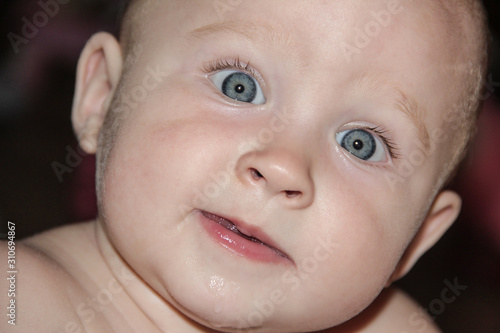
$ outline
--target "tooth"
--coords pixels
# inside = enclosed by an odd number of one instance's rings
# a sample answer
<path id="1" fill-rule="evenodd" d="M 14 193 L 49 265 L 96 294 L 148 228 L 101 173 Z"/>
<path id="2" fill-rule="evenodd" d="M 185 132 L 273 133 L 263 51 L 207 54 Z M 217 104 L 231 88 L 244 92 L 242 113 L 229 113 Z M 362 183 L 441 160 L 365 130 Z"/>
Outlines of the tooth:
<path id="1" fill-rule="evenodd" d="M 222 225 L 228 229 L 232 231 L 238 231 L 237 227 L 231 222 L 230 221 L 223 218 L 220 218 L 221 225 Z"/>
<path id="2" fill-rule="evenodd" d="M 211 214 L 206 214 L 209 215 L 211 219 L 215 221 L 229 230 L 236 233 L 242 237 L 253 242 L 263 244 L 261 245 L 266 245 L 265 243 L 254 237 L 248 236 L 245 234 L 239 231 L 235 224 L 228 220 L 219 216 Z"/>

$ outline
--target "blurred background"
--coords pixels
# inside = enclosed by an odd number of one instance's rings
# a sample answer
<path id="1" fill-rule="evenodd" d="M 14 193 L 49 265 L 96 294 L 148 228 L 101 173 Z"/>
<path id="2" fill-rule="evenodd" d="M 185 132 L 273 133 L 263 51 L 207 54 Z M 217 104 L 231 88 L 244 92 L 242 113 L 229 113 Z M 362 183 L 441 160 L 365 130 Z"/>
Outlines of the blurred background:
<path id="1" fill-rule="evenodd" d="M 0 4 L 0 163 L 0 236 L 5 238 L 7 221 L 16 222 L 18 239 L 64 224 L 91 219 L 96 215 L 93 175 L 94 171 L 94 157 L 78 154 L 76 140 L 72 131 L 70 117 L 77 59 L 87 39 L 95 32 L 101 30 L 116 32 L 120 13 L 120 0 L 68 0 L 46 22 L 40 13 L 43 9 L 36 0 L 3 0 Z M 464 201 L 463 210 L 457 222 L 438 244 L 420 260 L 408 276 L 399 281 L 398 285 L 414 297 L 431 315 L 445 332 L 500 332 L 500 148 L 500 50 L 499 46 L 500 26 L 500 2 L 496 0 L 485 1 L 494 38 L 490 74 L 487 84 L 487 97 L 479 124 L 480 130 L 473 148 L 452 187 L 462 195 Z M 441 293 L 447 287 L 446 282 L 467 286 L 451 303 L 446 303 Z M 43 27 L 22 31 L 27 21 L 36 20 Z"/>

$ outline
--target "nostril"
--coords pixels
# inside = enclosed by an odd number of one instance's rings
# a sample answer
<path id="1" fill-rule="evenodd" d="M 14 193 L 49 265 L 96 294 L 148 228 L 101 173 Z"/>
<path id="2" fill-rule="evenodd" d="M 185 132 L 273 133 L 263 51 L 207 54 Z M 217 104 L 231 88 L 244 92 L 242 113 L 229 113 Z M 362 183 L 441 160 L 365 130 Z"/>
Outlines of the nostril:
<path id="1" fill-rule="evenodd" d="M 287 190 L 285 191 L 287 198 L 293 198 L 301 195 L 302 193 L 299 191 L 291 191 Z"/>
<path id="2" fill-rule="evenodd" d="M 257 169 L 251 168 L 250 170 L 252 177 L 256 180 L 261 179 L 259 178 L 264 178 L 263 176 Z"/>

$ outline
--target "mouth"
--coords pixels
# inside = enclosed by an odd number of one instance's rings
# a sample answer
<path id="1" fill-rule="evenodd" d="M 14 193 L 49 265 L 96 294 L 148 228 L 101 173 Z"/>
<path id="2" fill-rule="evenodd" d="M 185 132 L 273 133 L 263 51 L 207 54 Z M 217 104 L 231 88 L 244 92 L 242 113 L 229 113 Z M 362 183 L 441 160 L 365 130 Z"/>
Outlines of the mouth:
<path id="1" fill-rule="evenodd" d="M 245 257 L 251 260 L 263 262 L 277 262 L 288 261 L 293 263 L 293 260 L 282 250 L 278 248 L 270 237 L 257 228 L 249 226 L 240 221 L 230 219 L 211 213 L 205 211 L 201 211 L 201 219 L 206 230 L 209 234 L 216 242 L 232 252 Z"/>

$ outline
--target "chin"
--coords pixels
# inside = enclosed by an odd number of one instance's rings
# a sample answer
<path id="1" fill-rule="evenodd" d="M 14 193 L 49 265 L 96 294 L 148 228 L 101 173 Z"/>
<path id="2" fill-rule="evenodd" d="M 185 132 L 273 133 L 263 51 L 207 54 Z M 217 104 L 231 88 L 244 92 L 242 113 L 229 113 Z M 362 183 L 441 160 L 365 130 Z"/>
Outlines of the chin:
<path id="1" fill-rule="evenodd" d="M 180 291 L 173 295 L 169 301 L 174 306 L 187 317 L 203 326 L 222 332 L 253 332 L 251 333 L 264 332 L 268 333 L 275 332 L 288 332 L 297 329 L 288 327 L 289 322 L 277 322 L 276 314 L 270 312 L 262 315 L 262 308 L 259 312 L 252 302 L 242 302 L 240 296 L 236 296 L 230 300 L 223 300 L 217 297 L 200 297 L 203 293 L 196 293 L 194 290 L 189 297 Z"/>
<path id="2" fill-rule="evenodd" d="M 302 309 L 302 315 L 298 316 L 292 313 L 279 313 L 270 308 L 261 307 L 257 308 L 253 301 L 246 304 L 239 302 L 216 301 L 212 300 L 208 301 L 190 299 L 186 300 L 182 303 L 177 303 L 176 307 L 188 317 L 201 325 L 220 332 L 237 333 L 279 333 L 302 332 L 312 332 L 339 325 L 351 318 L 328 318 L 328 322 L 324 321 L 312 319 L 314 313 L 304 314 L 309 309 Z"/>

